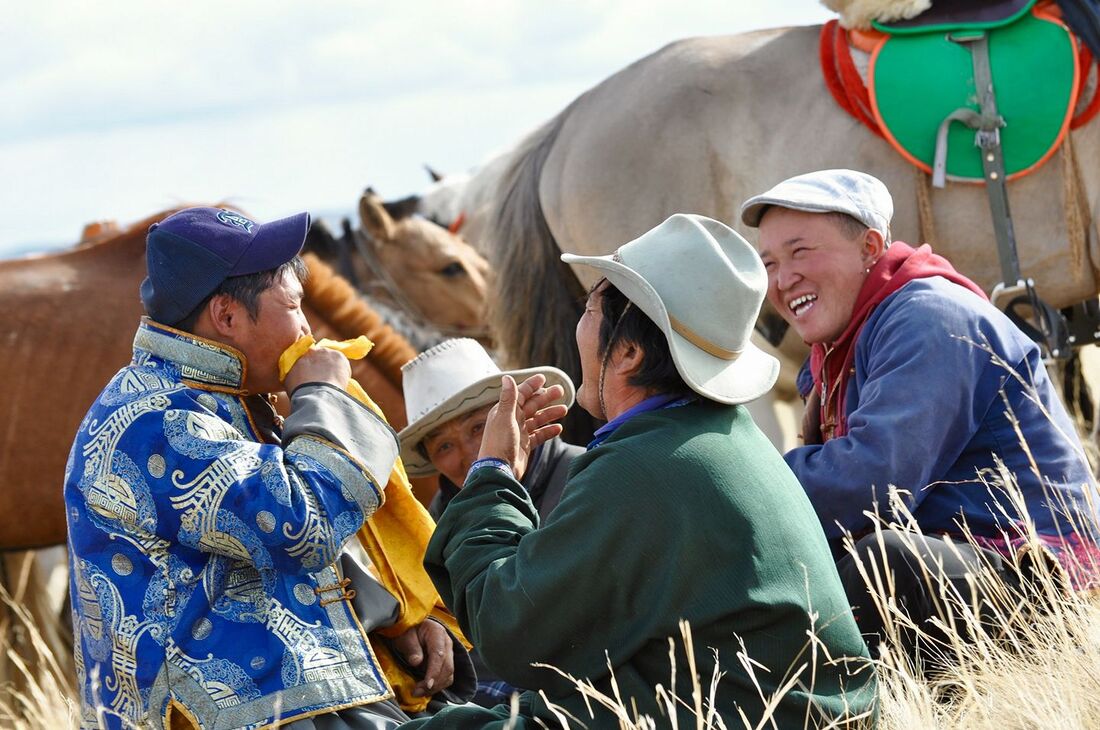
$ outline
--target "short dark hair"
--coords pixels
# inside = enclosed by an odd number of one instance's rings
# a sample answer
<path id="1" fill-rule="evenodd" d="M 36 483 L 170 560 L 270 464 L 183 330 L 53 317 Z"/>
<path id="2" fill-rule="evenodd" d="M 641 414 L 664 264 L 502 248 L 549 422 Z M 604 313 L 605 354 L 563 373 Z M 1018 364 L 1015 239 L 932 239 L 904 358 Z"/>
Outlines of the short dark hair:
<path id="1" fill-rule="evenodd" d="M 206 297 L 183 319 L 170 326 L 183 331 L 191 332 L 209 301 L 217 295 L 224 294 L 244 305 L 252 320 L 256 321 L 259 314 L 259 296 L 287 273 L 294 273 L 300 282 L 304 282 L 308 276 L 308 268 L 300 255 L 295 257 L 276 268 L 250 274 L 226 278 L 211 294 Z"/>
<path id="2" fill-rule="evenodd" d="M 690 389 L 676 368 L 666 337 L 657 324 L 635 305 L 629 306 L 630 300 L 605 278 L 590 291 L 599 289 L 602 319 L 599 334 L 599 356 L 601 361 L 619 344 L 633 344 L 641 348 L 644 354 L 640 368 L 628 380 L 628 384 L 656 393 L 689 393 Z M 600 289 L 602 281 L 607 281 L 607 285 Z"/>
<path id="3" fill-rule="evenodd" d="M 823 214 L 840 230 L 843 235 L 849 239 L 854 239 L 864 234 L 869 228 L 868 226 L 847 213 L 836 211 L 831 211 Z"/>
<path id="4" fill-rule="evenodd" d="M 845 237 L 851 240 L 863 235 L 870 228 L 866 224 L 847 213 L 839 211 L 827 211 L 821 213 L 835 225 Z M 762 208 L 759 220 L 763 220 L 764 215 L 773 208 L 784 206 L 768 205 Z M 884 235 L 884 243 L 888 246 L 891 240 L 887 231 Z"/>

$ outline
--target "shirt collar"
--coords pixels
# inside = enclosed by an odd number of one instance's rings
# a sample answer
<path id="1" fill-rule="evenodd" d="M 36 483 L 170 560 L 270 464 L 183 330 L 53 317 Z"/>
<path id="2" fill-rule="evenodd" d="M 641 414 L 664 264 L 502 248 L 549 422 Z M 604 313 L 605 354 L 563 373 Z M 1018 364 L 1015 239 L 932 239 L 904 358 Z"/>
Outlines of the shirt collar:
<path id="1" fill-rule="evenodd" d="M 182 379 L 231 391 L 242 391 L 246 368 L 243 354 L 232 347 L 160 324 L 144 316 L 134 339 L 134 352 L 144 352 L 179 366 Z"/>
<path id="2" fill-rule="evenodd" d="M 693 395 L 686 396 L 681 394 L 658 394 L 645 399 L 623 412 L 595 431 L 593 440 L 589 443 L 587 449 L 590 450 L 604 442 L 612 433 L 628 420 L 642 413 L 685 404 L 695 399 Z"/>

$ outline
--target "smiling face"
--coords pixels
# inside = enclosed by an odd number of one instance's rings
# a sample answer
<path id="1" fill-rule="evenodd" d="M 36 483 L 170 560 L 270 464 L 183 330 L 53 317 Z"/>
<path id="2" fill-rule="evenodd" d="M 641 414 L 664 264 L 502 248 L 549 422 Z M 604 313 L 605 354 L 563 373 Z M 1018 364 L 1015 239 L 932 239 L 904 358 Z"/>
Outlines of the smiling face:
<path id="1" fill-rule="evenodd" d="M 470 466 L 477 458 L 481 445 L 485 423 L 492 404 L 490 404 L 450 420 L 432 431 L 424 439 L 422 444 L 429 460 L 435 468 L 455 485 L 461 487 L 464 482 Z"/>
<path id="2" fill-rule="evenodd" d="M 851 319 L 868 268 L 880 257 L 884 249 L 883 237 L 877 230 L 865 229 L 855 237 L 831 215 L 774 207 L 766 212 L 760 223 L 758 249 L 768 274 L 768 299 L 773 306 L 807 343 L 831 343 L 841 335 Z"/>

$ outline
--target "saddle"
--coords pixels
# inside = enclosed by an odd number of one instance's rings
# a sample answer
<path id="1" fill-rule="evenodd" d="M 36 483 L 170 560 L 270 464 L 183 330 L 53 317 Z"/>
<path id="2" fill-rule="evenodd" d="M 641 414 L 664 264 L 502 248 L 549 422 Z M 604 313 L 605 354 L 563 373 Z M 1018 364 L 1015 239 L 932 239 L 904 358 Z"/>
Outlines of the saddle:
<path id="1" fill-rule="evenodd" d="M 1039 297 L 1033 281 L 1021 272 L 1006 183 L 1038 169 L 1061 147 L 1069 130 L 1082 126 L 1100 112 L 1100 71 L 1089 47 L 1097 48 L 1097 0 L 1056 0 L 941 0 L 937 9 L 926 0 L 880 0 L 879 4 L 831 0 L 850 28 L 833 21 L 823 25 L 818 52 L 826 83 L 837 104 L 894 147 L 901 156 L 932 177 L 932 186 L 943 188 L 948 180 L 983 184 L 988 196 L 1002 279 L 994 288 L 990 299 L 1043 348 L 1045 357 L 1064 358 L 1072 352 L 1069 320 Z M 1084 311 L 1082 321 L 1094 326 L 1085 341 L 1100 341 L 1100 320 Z M 1063 20 L 1062 7 L 1066 8 L 1087 43 L 1081 43 Z"/>
<path id="2" fill-rule="evenodd" d="M 906 160 L 933 176 L 934 185 L 942 187 L 945 180 L 981 183 L 985 180 L 979 134 L 998 134 L 1008 181 L 1038 169 L 1059 148 L 1068 131 L 1089 122 L 1100 110 L 1100 94 L 1096 93 L 1098 70 L 1091 52 L 1068 30 L 1055 3 L 1032 0 L 958 0 L 939 4 L 912 18 L 873 23 L 867 30 L 847 30 L 834 20 L 823 26 L 820 41 L 820 60 L 826 84 L 838 104 L 872 131 L 890 143 Z M 978 76 L 990 79 L 998 118 L 989 118 L 989 99 L 983 100 Z M 985 58 L 985 72 L 979 71 L 979 58 Z"/>

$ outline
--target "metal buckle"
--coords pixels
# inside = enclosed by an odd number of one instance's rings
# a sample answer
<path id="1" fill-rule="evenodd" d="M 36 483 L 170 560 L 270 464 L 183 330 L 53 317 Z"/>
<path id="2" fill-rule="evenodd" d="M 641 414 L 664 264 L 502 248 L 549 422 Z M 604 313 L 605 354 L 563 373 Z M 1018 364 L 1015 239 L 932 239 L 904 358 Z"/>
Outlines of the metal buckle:
<path id="1" fill-rule="evenodd" d="M 1034 282 L 1030 279 L 1026 280 L 1020 279 L 1015 284 L 1006 286 L 1005 282 L 998 283 L 994 288 L 990 296 L 991 303 L 999 310 L 1004 311 L 1005 307 L 1004 304 L 1019 296 L 1028 294 L 1030 288 L 1034 288 Z"/>

